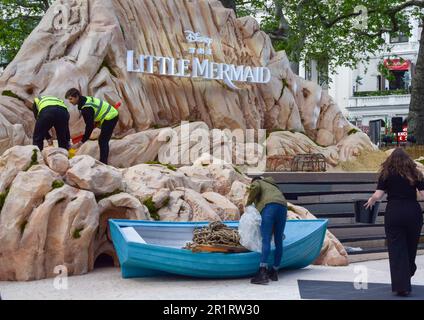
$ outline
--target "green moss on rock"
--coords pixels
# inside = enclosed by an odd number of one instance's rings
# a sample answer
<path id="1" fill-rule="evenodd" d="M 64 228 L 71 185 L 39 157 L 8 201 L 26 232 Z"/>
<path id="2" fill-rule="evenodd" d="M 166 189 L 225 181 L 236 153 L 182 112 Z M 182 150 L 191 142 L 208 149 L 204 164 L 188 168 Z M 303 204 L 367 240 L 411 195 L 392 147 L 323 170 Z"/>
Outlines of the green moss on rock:
<path id="1" fill-rule="evenodd" d="M 55 180 L 52 184 L 52 188 L 54 189 L 58 189 L 63 187 L 66 184 L 61 180 Z"/>
<path id="2" fill-rule="evenodd" d="M 169 170 L 173 171 L 177 171 L 177 168 L 174 166 L 170 164 L 164 164 L 158 161 L 148 161 L 150 162 L 146 162 L 146 164 L 153 165 L 159 165 L 167 167 Z"/>
<path id="3" fill-rule="evenodd" d="M 73 235 L 72 235 L 74 239 L 78 239 L 81 238 L 81 232 L 85 229 L 83 228 L 78 228 L 74 230 Z"/>
<path id="4" fill-rule="evenodd" d="M 243 175 L 243 174 L 238 167 L 234 166 L 233 167 L 234 169 L 238 174 Z"/>
<path id="5" fill-rule="evenodd" d="M 0 214 L 1 212 L 1 211 L 6 201 L 6 199 L 8 195 L 10 189 L 6 189 L 6 191 L 2 193 L 0 193 Z"/>
<path id="6" fill-rule="evenodd" d="M 348 132 L 348 136 L 358 133 L 359 131 L 360 130 L 354 128 L 352 129 Z"/>
<path id="7" fill-rule="evenodd" d="M 156 206 L 155 202 L 154 202 L 152 197 L 150 197 L 143 201 L 143 203 L 147 208 L 149 211 L 150 215 L 154 220 L 159 221 L 160 221 L 160 217 L 158 213 L 158 209 Z M 169 203 L 169 200 L 168 201 Z"/>
<path id="8" fill-rule="evenodd" d="M 6 90 L 2 92 L 2 96 L 5 96 L 17 99 L 21 101 L 23 101 L 23 99 L 16 94 L 10 90 Z"/>
<path id="9" fill-rule="evenodd" d="M 27 171 L 31 169 L 31 167 L 32 167 L 39 164 L 38 159 L 38 151 L 37 149 L 33 149 L 33 152 L 31 157 L 31 161 L 27 169 L 23 171 Z"/>

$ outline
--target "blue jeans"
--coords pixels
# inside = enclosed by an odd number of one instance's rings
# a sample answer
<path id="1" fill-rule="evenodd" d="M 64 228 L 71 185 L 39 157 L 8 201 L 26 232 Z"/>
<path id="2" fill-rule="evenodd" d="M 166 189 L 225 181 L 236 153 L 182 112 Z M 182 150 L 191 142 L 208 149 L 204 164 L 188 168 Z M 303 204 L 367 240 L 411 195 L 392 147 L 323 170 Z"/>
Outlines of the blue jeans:
<path id="1" fill-rule="evenodd" d="M 261 265 L 267 264 L 268 260 L 271 250 L 271 243 L 273 232 L 274 230 L 275 254 L 274 267 L 278 268 L 280 266 L 283 252 L 283 238 L 287 217 L 287 207 L 281 204 L 275 203 L 270 203 L 263 209 L 261 213 L 262 219 L 261 227 L 262 241 L 262 248 Z"/>

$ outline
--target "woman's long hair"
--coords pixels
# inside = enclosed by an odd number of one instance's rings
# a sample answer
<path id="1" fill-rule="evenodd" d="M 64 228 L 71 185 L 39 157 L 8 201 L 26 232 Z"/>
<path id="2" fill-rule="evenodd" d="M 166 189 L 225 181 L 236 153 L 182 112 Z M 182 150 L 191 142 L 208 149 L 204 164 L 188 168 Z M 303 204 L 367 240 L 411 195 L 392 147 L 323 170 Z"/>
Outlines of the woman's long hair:
<path id="1" fill-rule="evenodd" d="M 422 181 L 424 177 L 422 173 L 417 168 L 416 164 L 402 148 L 396 148 L 386 161 L 382 164 L 380 174 L 383 180 L 387 180 L 388 176 L 398 175 L 408 180 L 413 187 L 418 181 Z"/>

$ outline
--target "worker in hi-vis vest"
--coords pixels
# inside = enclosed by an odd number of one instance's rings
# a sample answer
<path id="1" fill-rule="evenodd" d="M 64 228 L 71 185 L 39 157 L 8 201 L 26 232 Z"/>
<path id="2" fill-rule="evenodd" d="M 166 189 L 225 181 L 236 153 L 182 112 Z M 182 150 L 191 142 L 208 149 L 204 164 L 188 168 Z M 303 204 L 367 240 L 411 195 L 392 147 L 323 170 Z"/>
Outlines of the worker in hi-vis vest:
<path id="1" fill-rule="evenodd" d="M 72 105 L 77 105 L 84 119 L 86 126 L 84 137 L 81 142 L 71 147 L 76 150 L 84 143 L 89 140 L 92 133 L 95 127 L 95 123 L 100 124 L 101 129 L 101 133 L 99 137 L 100 161 L 105 164 L 108 164 L 109 150 L 109 142 L 112 136 L 114 130 L 119 120 L 119 111 L 105 101 L 92 97 L 82 96 L 78 89 L 73 88 L 67 92 L 65 97 Z"/>
<path id="2" fill-rule="evenodd" d="M 33 137 L 33 144 L 37 146 L 42 151 L 44 147 L 44 139 L 48 139 L 50 145 L 52 145 L 52 139 L 49 133 L 50 129 L 54 128 L 56 132 L 59 147 L 68 150 L 70 146 L 70 140 L 69 121 L 70 117 L 68 109 L 64 101 L 56 97 L 47 95 L 35 98 L 33 103 L 27 100 L 25 102 L 26 106 L 33 111 L 36 121 Z"/>

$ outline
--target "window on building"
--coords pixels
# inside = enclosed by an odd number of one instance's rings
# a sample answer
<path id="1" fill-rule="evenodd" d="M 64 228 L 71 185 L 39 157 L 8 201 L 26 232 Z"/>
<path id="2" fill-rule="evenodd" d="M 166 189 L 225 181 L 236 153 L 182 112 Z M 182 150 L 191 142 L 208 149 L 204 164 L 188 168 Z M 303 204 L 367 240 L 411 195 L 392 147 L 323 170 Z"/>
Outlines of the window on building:
<path id="1" fill-rule="evenodd" d="M 403 33 L 401 31 L 398 35 L 394 36 L 390 36 L 390 43 L 402 43 L 409 42 L 409 37 Z"/>
<path id="2" fill-rule="evenodd" d="M 389 81 L 389 89 L 392 90 L 406 89 L 407 87 L 405 81 L 405 75 L 407 71 L 397 71 L 391 70 L 390 72 L 393 74 L 394 78 L 393 80 Z"/>

